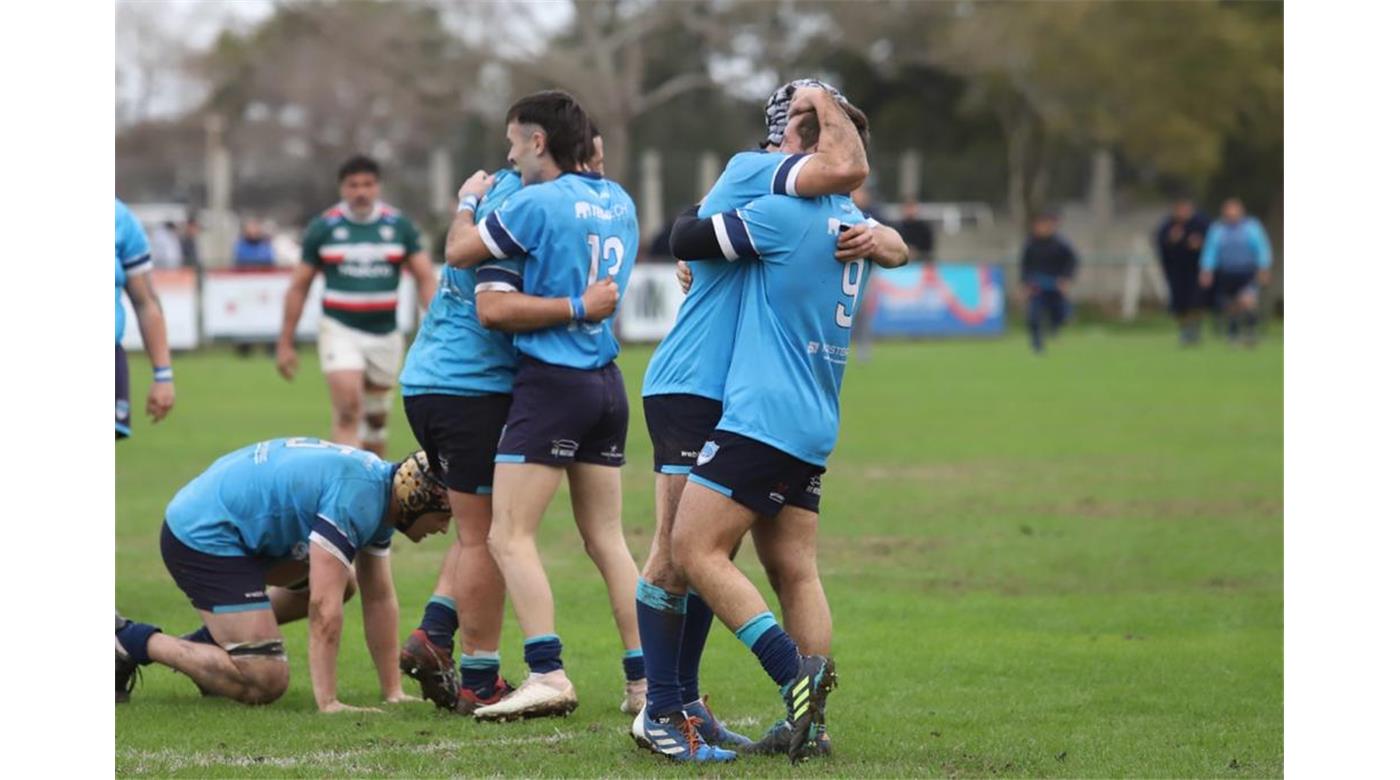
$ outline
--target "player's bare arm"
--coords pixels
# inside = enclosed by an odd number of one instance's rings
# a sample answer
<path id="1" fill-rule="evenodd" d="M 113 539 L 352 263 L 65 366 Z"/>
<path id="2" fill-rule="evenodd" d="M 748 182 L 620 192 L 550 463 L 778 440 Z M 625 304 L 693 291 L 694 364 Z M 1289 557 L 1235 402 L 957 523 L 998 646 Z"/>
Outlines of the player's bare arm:
<path id="1" fill-rule="evenodd" d="M 451 266 L 461 268 L 473 267 L 491 258 L 491 253 L 477 231 L 475 216 L 476 208 L 494 183 L 495 177 L 479 169 L 461 185 L 458 194 L 461 206 L 449 229 L 444 254 L 446 262 Z"/>
<path id="2" fill-rule="evenodd" d="M 816 151 L 798 173 L 795 187 L 799 196 L 808 197 L 830 194 L 846 194 L 858 189 L 870 173 L 864 146 L 854 124 L 831 93 L 821 87 L 801 87 L 794 94 L 789 115 L 791 124 L 803 113 L 815 111 L 820 125 L 820 141 Z"/>
<path id="3" fill-rule="evenodd" d="M 421 251 L 409 256 L 407 260 L 407 267 L 416 284 L 420 307 L 425 311 L 430 305 L 436 293 L 437 278 L 430 258 L 426 251 Z"/>
<path id="4" fill-rule="evenodd" d="M 329 552 L 318 545 L 312 544 L 310 550 L 310 596 L 308 620 L 309 665 L 315 699 L 319 712 L 326 713 L 349 711 L 378 711 L 373 708 L 354 707 L 340 702 L 337 696 L 337 660 L 343 626 L 343 606 L 341 598 L 350 574 L 350 569 Z"/>
<path id="5" fill-rule="evenodd" d="M 284 300 L 283 321 L 277 345 L 277 369 L 284 379 L 291 381 L 298 370 L 299 362 L 294 341 L 296 326 L 301 317 L 310 288 L 316 274 L 316 269 L 311 265 L 299 262 L 293 270 L 292 279 Z"/>
<path id="6" fill-rule="evenodd" d="M 357 555 L 355 572 L 360 591 L 366 644 L 376 669 L 383 700 L 387 703 L 417 701 L 417 698 L 404 693 L 397 663 L 399 606 L 392 576 L 391 557 L 388 553 L 378 554 L 366 550 Z"/>
<path id="7" fill-rule="evenodd" d="M 163 312 L 149 273 L 139 273 L 128 278 L 125 288 L 132 302 L 145 349 L 154 367 L 170 370 L 171 358 Z M 151 383 L 147 398 L 146 411 L 154 423 L 160 422 L 172 409 L 175 399 L 174 379 L 168 374 L 161 374 L 158 370 L 156 380 Z"/>
<path id="8" fill-rule="evenodd" d="M 477 293 L 477 314 L 482 325 L 490 329 L 514 333 L 532 331 L 564 324 L 577 320 L 598 322 L 612 315 L 619 299 L 618 287 L 610 277 L 590 285 L 580 298 L 583 317 L 578 317 L 577 302 L 569 298 L 549 298 L 533 296 L 518 292 L 482 291 Z"/>
<path id="9" fill-rule="evenodd" d="M 867 258 L 882 268 L 895 268 L 907 264 L 909 257 L 909 251 L 906 243 L 896 230 L 885 225 L 871 226 L 867 224 L 860 224 L 842 232 L 838 239 L 836 257 L 837 261 L 848 262 L 863 258 Z"/>

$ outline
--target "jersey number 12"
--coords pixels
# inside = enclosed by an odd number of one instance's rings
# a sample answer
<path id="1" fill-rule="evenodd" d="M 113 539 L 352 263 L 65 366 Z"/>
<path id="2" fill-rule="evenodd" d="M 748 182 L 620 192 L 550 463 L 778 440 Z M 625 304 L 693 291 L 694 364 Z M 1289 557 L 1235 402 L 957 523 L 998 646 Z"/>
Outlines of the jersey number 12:
<path id="1" fill-rule="evenodd" d="M 591 285 L 597 281 L 601 258 L 606 256 L 612 263 L 607 270 L 608 276 L 612 277 L 616 276 L 621 267 L 625 248 L 622 240 L 614 235 L 601 240 L 598 234 L 588 234 L 587 239 L 590 250 L 590 263 L 587 280 L 587 284 Z"/>

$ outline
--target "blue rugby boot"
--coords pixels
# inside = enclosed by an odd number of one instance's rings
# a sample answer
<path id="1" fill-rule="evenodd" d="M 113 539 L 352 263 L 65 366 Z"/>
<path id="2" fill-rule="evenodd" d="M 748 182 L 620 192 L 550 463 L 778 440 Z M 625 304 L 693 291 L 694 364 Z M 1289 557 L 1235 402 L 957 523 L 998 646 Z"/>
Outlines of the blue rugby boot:
<path id="1" fill-rule="evenodd" d="M 699 719 L 680 711 L 662 716 L 659 720 L 651 720 L 643 709 L 633 721 L 632 735 L 638 746 L 680 762 L 731 762 L 738 756 L 735 752 L 707 744 L 698 731 Z"/>
<path id="2" fill-rule="evenodd" d="M 799 674 L 780 689 L 787 708 L 787 720 L 793 725 L 787 752 L 793 764 L 817 754 L 820 734 L 825 722 L 825 709 L 827 697 L 837 683 L 834 661 L 824 656 L 815 655 L 799 657 Z"/>
<path id="3" fill-rule="evenodd" d="M 701 699 L 683 706 L 683 713 L 698 720 L 698 731 L 707 744 L 717 746 L 742 750 L 753 744 L 752 740 L 742 735 L 727 729 L 724 723 L 717 719 L 708 705 L 708 696 L 703 696 Z"/>

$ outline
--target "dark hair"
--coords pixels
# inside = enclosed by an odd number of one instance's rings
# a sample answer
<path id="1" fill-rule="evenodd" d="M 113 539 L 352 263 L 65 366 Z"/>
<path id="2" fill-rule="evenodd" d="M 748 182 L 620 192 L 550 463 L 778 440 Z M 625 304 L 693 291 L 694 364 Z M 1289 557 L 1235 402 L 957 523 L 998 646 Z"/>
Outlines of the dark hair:
<path id="1" fill-rule="evenodd" d="M 342 182 L 349 176 L 361 173 L 368 173 L 380 178 L 380 169 L 377 163 L 371 158 L 365 155 L 355 155 L 344 162 L 340 167 L 338 173 L 338 181 Z"/>
<path id="2" fill-rule="evenodd" d="M 507 122 L 538 125 L 545 133 L 547 150 L 560 169 L 569 170 L 582 167 L 592 155 L 591 120 L 576 99 L 568 93 L 560 90 L 547 90 L 522 97 L 511 106 L 507 114 Z"/>
<path id="3" fill-rule="evenodd" d="M 820 139 L 821 127 L 817 112 L 805 112 L 798 117 L 797 131 L 799 140 L 802 145 L 803 149 L 810 149 L 816 146 Z M 869 124 L 867 116 L 859 109 L 845 101 L 837 100 L 838 104 L 844 111 L 854 126 L 865 150 L 868 152 L 869 144 Z"/>
<path id="4" fill-rule="evenodd" d="M 588 134 L 590 142 L 595 138 L 600 138 L 602 134 L 600 130 L 590 117 L 588 124 Z"/>

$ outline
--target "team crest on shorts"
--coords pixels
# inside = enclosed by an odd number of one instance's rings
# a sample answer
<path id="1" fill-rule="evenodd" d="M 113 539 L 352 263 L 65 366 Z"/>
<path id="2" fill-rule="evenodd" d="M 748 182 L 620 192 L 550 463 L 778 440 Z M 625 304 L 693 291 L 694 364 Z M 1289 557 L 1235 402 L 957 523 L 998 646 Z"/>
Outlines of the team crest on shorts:
<path id="1" fill-rule="evenodd" d="M 448 457 L 444 454 L 439 454 L 438 460 L 441 472 L 445 475 L 449 473 L 449 462 Z"/>
<path id="2" fill-rule="evenodd" d="M 570 458 L 575 456 L 578 448 L 578 443 L 572 440 L 564 439 L 553 440 L 550 454 L 554 457 L 561 457 Z"/>
<path id="3" fill-rule="evenodd" d="M 719 447 L 715 441 L 706 441 L 696 458 L 696 465 L 703 465 L 713 460 L 718 451 Z"/>
<path id="4" fill-rule="evenodd" d="M 298 561 L 303 561 L 307 560 L 309 552 L 309 546 L 307 542 L 303 541 L 298 541 L 293 547 L 291 551 L 292 558 Z"/>

